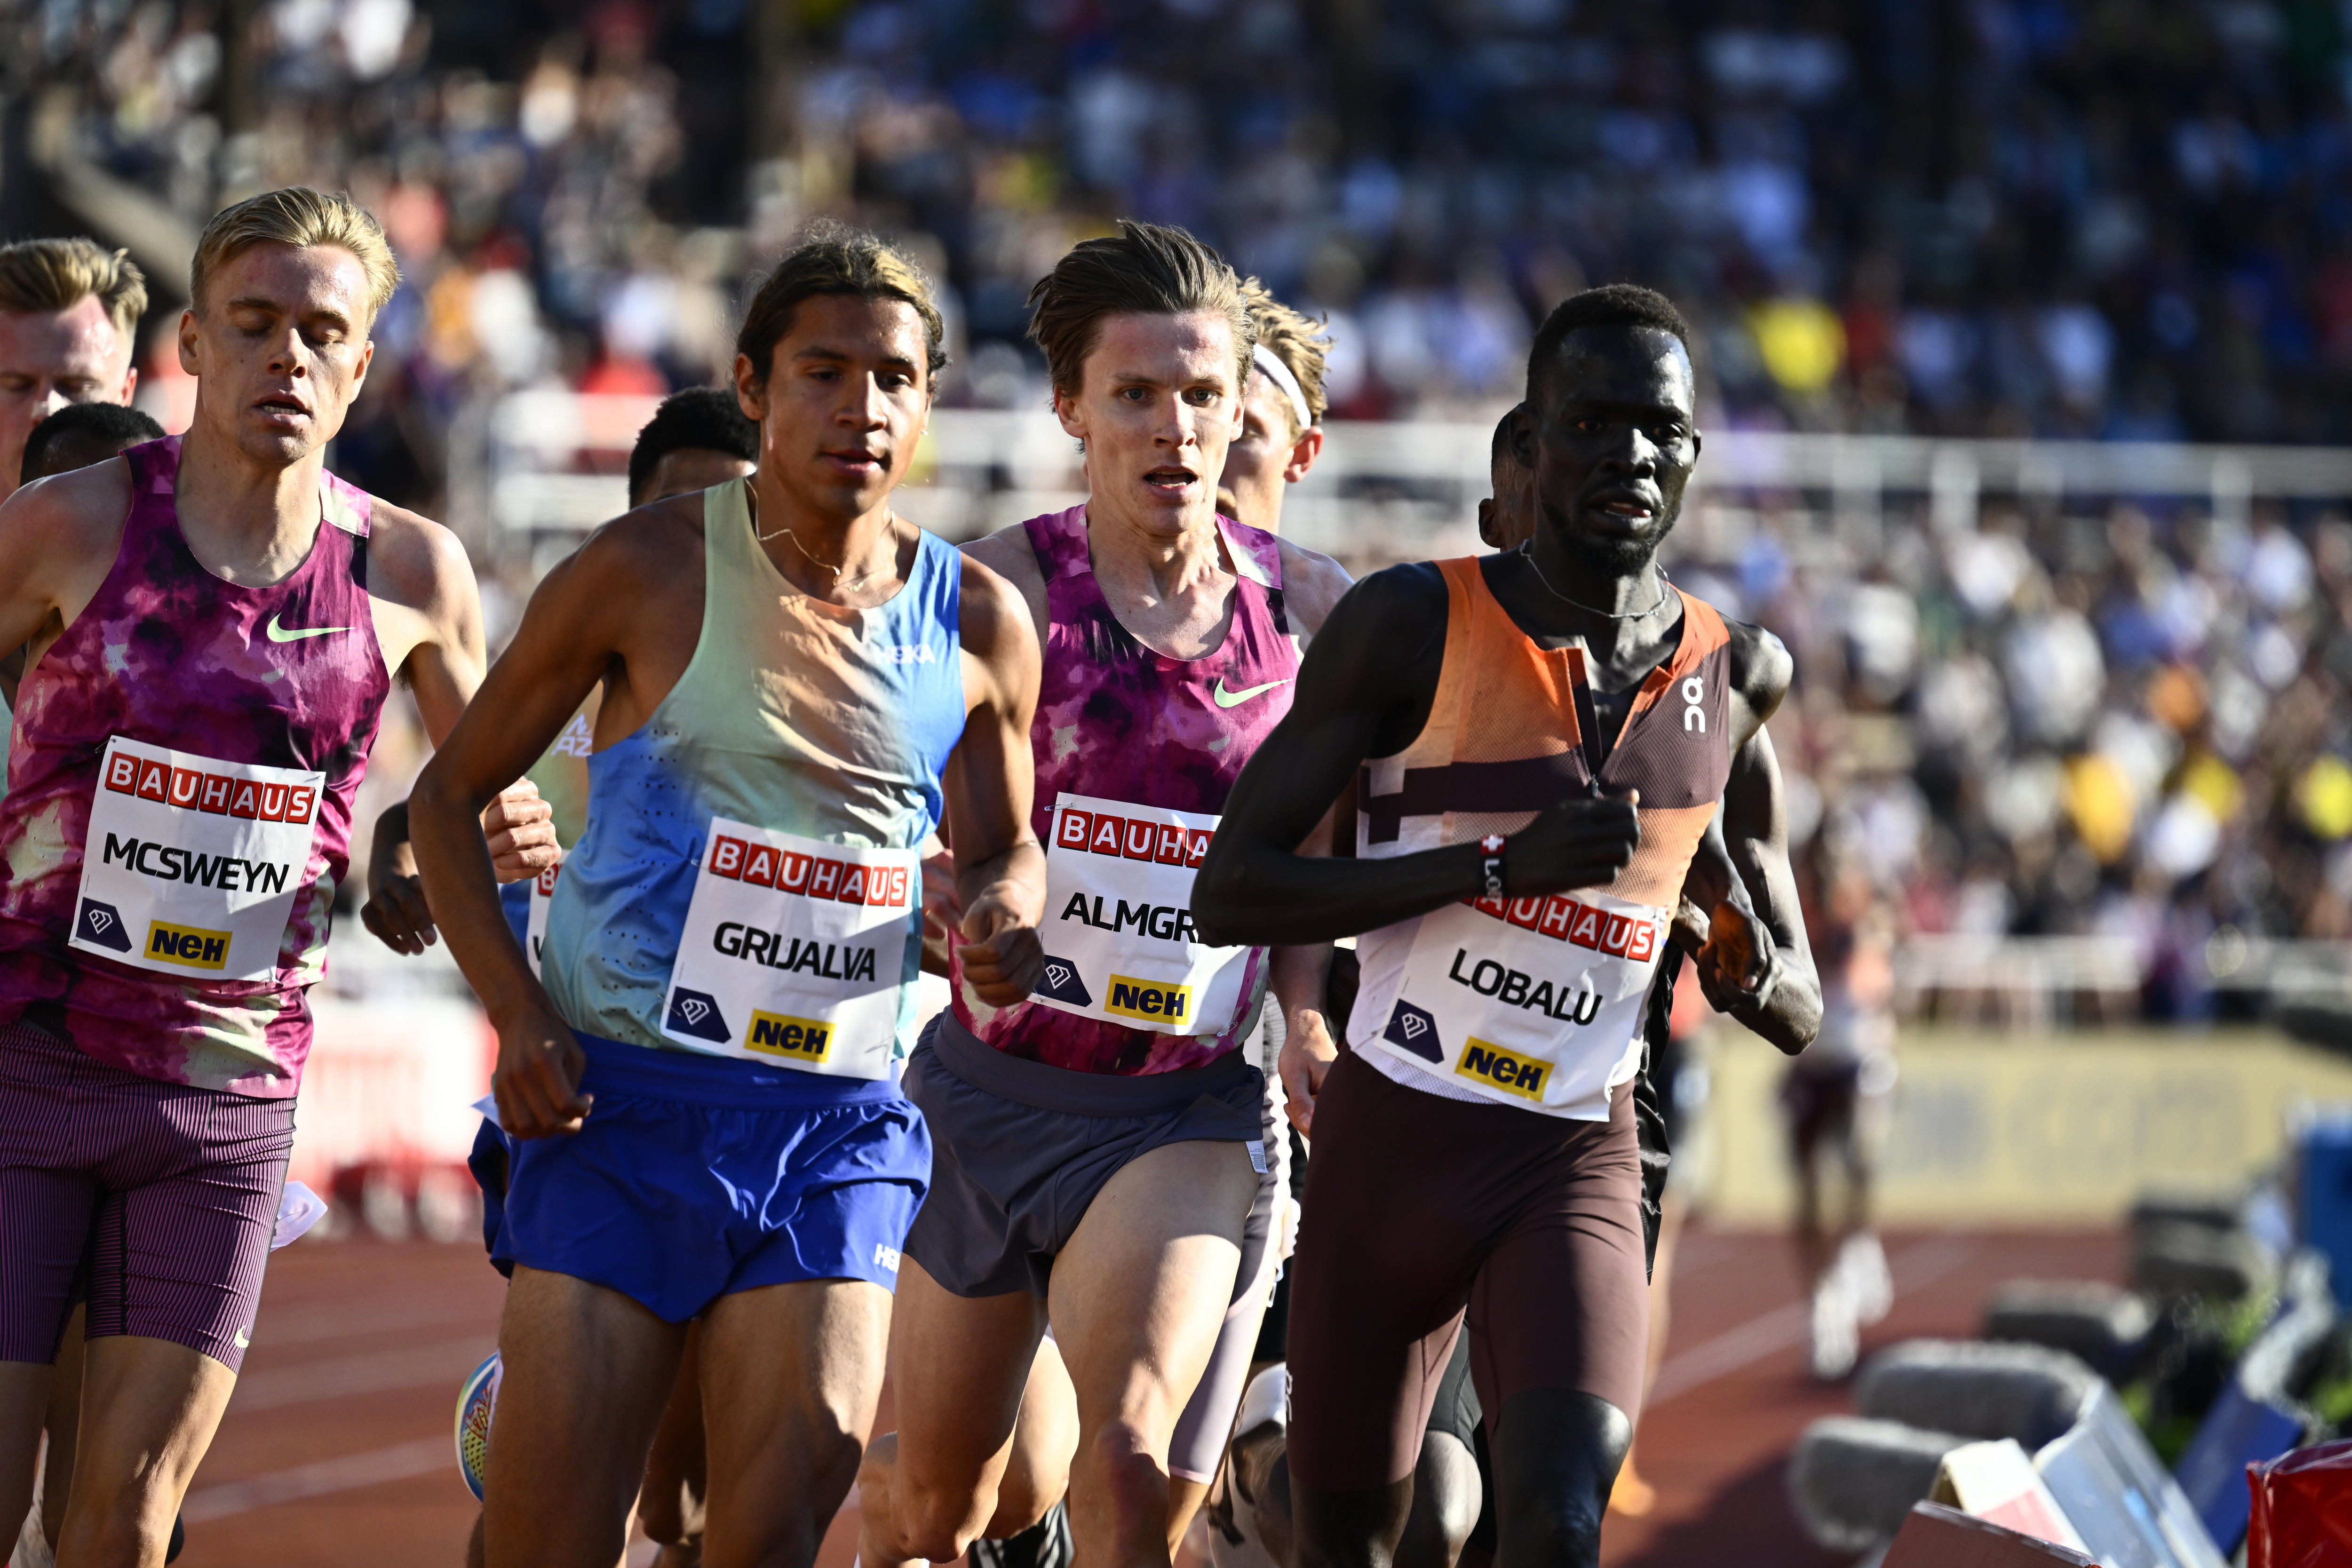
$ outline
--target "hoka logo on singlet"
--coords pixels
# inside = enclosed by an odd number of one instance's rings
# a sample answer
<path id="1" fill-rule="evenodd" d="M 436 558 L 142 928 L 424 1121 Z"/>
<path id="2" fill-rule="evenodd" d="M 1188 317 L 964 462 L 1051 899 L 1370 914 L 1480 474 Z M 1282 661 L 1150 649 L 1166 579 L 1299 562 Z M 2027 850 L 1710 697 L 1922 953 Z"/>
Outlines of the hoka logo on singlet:
<path id="1" fill-rule="evenodd" d="M 551 755 L 588 758 L 593 752 L 593 732 L 584 713 L 575 716 L 549 749 Z"/>
<path id="2" fill-rule="evenodd" d="M 1506 899 L 1483 897 L 1460 900 L 1481 913 L 1559 941 L 1636 962 L 1647 962 L 1654 952 L 1658 929 L 1655 920 L 1609 912 L 1560 895 Z"/>
<path id="3" fill-rule="evenodd" d="M 940 662 L 930 644 L 917 644 L 913 645 L 875 645 L 875 651 L 880 663 L 895 665 L 929 665 Z"/>
<path id="4" fill-rule="evenodd" d="M 1060 812 L 1055 827 L 1055 844 L 1060 847 L 1105 856 L 1199 868 L 1213 837 L 1212 831 L 1192 829 L 1177 825 L 1066 808 Z"/>
<path id="5" fill-rule="evenodd" d="M 908 908 L 912 882 L 908 868 L 875 866 L 811 856 L 721 835 L 712 837 L 707 867 L 712 875 L 811 898 L 880 907 Z"/>

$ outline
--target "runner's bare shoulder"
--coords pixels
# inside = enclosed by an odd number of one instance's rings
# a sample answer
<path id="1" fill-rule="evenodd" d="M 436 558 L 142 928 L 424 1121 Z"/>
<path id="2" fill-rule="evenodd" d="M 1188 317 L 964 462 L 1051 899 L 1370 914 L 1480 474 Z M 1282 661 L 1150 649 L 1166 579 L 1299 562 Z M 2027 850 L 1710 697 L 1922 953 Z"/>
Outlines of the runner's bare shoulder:
<path id="1" fill-rule="evenodd" d="M 472 568 L 465 548 L 451 530 L 415 512 L 370 497 L 367 587 L 371 597 L 431 616 L 472 583 Z"/>
<path id="2" fill-rule="evenodd" d="M 961 546 L 967 559 L 982 564 L 1017 593 L 1030 611 L 1034 626 L 1042 637 L 1049 616 L 1045 579 L 1024 525 L 1016 523 Z M 969 592 L 971 579 L 967 576 L 966 588 Z"/>
<path id="3" fill-rule="evenodd" d="M 1764 627 L 1726 617 L 1731 684 L 1758 724 L 1771 717 L 1785 696 L 1794 677 L 1793 658 L 1780 639 Z"/>
<path id="4" fill-rule="evenodd" d="M 78 566 L 97 566 L 101 577 L 118 552 L 131 500 L 131 479 L 128 461 L 120 457 L 35 481 L 18 489 L 0 508 L 0 557 L 13 573 L 52 571 L 69 577 Z"/>
<path id="5" fill-rule="evenodd" d="M 1013 583 L 968 546 L 961 554 L 959 623 L 961 647 L 965 652 L 992 667 L 1025 658 L 1033 668 L 1039 658 L 1037 636 L 1030 619 L 1030 607 Z"/>
<path id="6" fill-rule="evenodd" d="M 533 601 L 552 591 L 580 596 L 590 605 L 635 619 L 650 612 L 667 617 L 688 613 L 687 600 L 692 601 L 688 623 L 698 627 L 706 563 L 704 491 L 667 497 L 629 510 L 591 531 L 579 547 L 547 574 Z"/>
<path id="7" fill-rule="evenodd" d="M 1294 629 L 1310 637 L 1320 629 L 1332 609 L 1354 584 L 1354 580 L 1336 559 L 1285 540 L 1278 540 L 1284 600 L 1286 615 Z"/>

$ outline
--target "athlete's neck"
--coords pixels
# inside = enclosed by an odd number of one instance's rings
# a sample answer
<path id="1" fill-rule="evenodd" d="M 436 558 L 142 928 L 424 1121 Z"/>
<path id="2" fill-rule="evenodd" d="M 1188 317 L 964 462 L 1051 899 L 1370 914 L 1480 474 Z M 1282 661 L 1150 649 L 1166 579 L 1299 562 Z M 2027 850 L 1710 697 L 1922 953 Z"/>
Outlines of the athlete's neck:
<path id="1" fill-rule="evenodd" d="M 200 563 L 215 576 L 243 586 L 265 586 L 285 579 L 308 557 L 322 518 L 322 447 L 284 466 L 259 461 L 208 430 L 200 420 L 183 437 L 175 479 L 174 506 L 181 532 Z"/>
<path id="2" fill-rule="evenodd" d="M 1231 581 L 1214 508 L 1206 506 L 1185 519 L 1180 532 L 1167 532 L 1163 518 L 1146 521 L 1127 516 L 1111 500 L 1090 497 L 1086 511 L 1091 567 L 1098 579 L 1165 602 L 1204 589 L 1223 590 Z"/>
<path id="3" fill-rule="evenodd" d="M 809 597 L 846 607 L 873 607 L 893 596 L 910 561 L 902 555 L 912 544 L 912 529 L 898 524 L 886 494 L 865 510 L 827 508 L 791 490 L 766 470 L 755 472 L 748 488 L 752 531 L 758 546 L 787 580 Z"/>
<path id="4" fill-rule="evenodd" d="M 1570 640 L 1581 641 L 1590 653 L 1596 676 L 1605 690 L 1638 679 L 1656 663 L 1680 625 L 1679 603 L 1651 555 L 1635 562 L 1604 563 L 1561 544 L 1556 535 L 1539 528 L 1524 556 L 1503 558 L 1501 571 L 1488 576 L 1507 613 L 1532 637 L 1554 647 Z"/>

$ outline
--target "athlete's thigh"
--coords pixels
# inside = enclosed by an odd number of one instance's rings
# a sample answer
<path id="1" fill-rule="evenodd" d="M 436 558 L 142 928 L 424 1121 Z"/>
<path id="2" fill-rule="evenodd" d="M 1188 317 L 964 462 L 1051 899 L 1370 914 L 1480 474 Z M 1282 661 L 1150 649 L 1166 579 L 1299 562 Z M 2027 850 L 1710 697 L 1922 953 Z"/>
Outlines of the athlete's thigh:
<path id="1" fill-rule="evenodd" d="M 675 1377 L 686 1331 L 624 1294 L 572 1276 L 518 1266 L 509 1284 L 499 1343 L 503 1369 L 486 1470 L 486 1551 L 490 1568 L 521 1564 L 609 1568 L 625 1544 L 626 1518 L 641 1482 L 653 1433 Z"/>
<path id="2" fill-rule="evenodd" d="M 69 1517 L 89 1508 L 119 1507 L 133 1497 L 142 1513 L 167 1526 L 211 1441 L 235 1385 L 236 1374 L 218 1360 L 173 1341 L 134 1335 L 111 1335 L 89 1341 L 85 1348 L 81 1408 Z"/>
<path id="3" fill-rule="evenodd" d="M 1160 1146 L 1129 1162 L 1104 1184 L 1055 1261 L 1051 1285 L 1051 1310 L 1057 1342 L 1076 1390 L 1082 1427 L 1089 1432 L 1114 1416 L 1136 1423 L 1156 1457 L 1164 1457 L 1171 1430 L 1204 1368 L 1234 1289 L 1243 1231 L 1258 1183 L 1244 1143 L 1198 1141 Z"/>
<path id="4" fill-rule="evenodd" d="M 706 1313 L 698 1341 L 707 1474 L 703 1550 L 707 1563 L 805 1563 L 813 1559 L 818 1540 L 853 1483 L 880 1392 L 892 1310 L 891 1294 L 864 1279 L 830 1279 L 775 1284 L 721 1296 Z"/>
<path id="5" fill-rule="evenodd" d="M 947 1290 L 909 1252 L 902 1258 L 890 1327 L 890 1362 L 897 1373 L 894 1388 L 898 1485 L 925 1495 L 977 1493 L 1001 1474 L 1045 1320 L 1045 1302 L 1026 1291 L 968 1298 Z"/>

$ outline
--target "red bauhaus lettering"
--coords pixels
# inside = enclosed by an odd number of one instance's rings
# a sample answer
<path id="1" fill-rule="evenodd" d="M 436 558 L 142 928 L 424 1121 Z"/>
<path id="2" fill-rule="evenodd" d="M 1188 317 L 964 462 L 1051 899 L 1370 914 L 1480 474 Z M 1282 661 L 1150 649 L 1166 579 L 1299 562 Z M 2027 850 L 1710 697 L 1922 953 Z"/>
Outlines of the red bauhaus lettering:
<path id="1" fill-rule="evenodd" d="M 1157 828 L 1155 824 L 1144 819 L 1130 819 L 1126 825 L 1123 845 L 1124 854 L 1128 858 L 1150 859 L 1153 857 L 1157 843 Z"/>
<path id="2" fill-rule="evenodd" d="M 866 867 L 857 863 L 848 863 L 836 899 L 845 903 L 861 904 L 866 902 Z"/>
<path id="3" fill-rule="evenodd" d="M 1570 940 L 1579 945 L 1596 950 L 1600 949 L 1601 940 L 1601 913 L 1592 907 L 1580 905 L 1570 931 Z"/>
<path id="4" fill-rule="evenodd" d="M 808 896 L 822 899 L 832 899 L 837 893 L 845 867 L 844 862 L 833 859 L 815 859 L 809 879 Z"/>
<path id="5" fill-rule="evenodd" d="M 1185 862 L 1188 867 L 1197 868 L 1201 864 L 1208 849 L 1213 835 L 1210 830 L 1196 830 L 1191 832 L 1188 841 Z"/>
<path id="6" fill-rule="evenodd" d="M 289 824 L 309 824 L 316 803 L 316 789 L 310 785 L 289 785 L 283 820 Z"/>
<path id="7" fill-rule="evenodd" d="M 105 787 L 117 793 L 131 793 L 135 791 L 140 760 L 128 752 L 117 752 L 107 758 L 103 776 Z"/>
<path id="8" fill-rule="evenodd" d="M 1546 901 L 1543 913 L 1536 928 L 1540 933 L 1557 940 L 1566 940 L 1575 911 L 1581 907 L 1576 901 L 1559 895 L 1552 895 Z"/>
<path id="9" fill-rule="evenodd" d="M 1510 924 L 1527 929 L 1536 929 L 1541 918 L 1548 900 L 1542 896 L 1512 899 L 1506 917 Z"/>
<path id="10" fill-rule="evenodd" d="M 775 885 L 782 890 L 799 892 L 805 889 L 814 862 L 809 856 L 791 851 L 782 851 Z"/>
<path id="11" fill-rule="evenodd" d="M 253 781 L 238 780 L 234 782 L 228 810 L 229 816 L 248 819 L 257 819 L 259 810 L 259 785 Z"/>
<path id="12" fill-rule="evenodd" d="M 746 850 L 744 841 L 727 836 L 714 834 L 708 869 L 714 875 L 730 879 L 740 879 Z"/>
<path id="13" fill-rule="evenodd" d="M 1124 819 L 1108 814 L 1098 814 L 1093 819 L 1093 828 L 1087 846 L 1090 852 L 1115 857 L 1120 853 L 1120 841 L 1125 824 Z"/>
<path id="14" fill-rule="evenodd" d="M 1157 831 L 1157 841 L 1154 858 L 1160 864 L 1180 865 L 1184 862 L 1189 842 L 1189 833 L 1180 826 L 1170 824 L 1160 826 Z"/>
<path id="15" fill-rule="evenodd" d="M 169 801 L 173 805 L 185 808 L 194 806 L 201 790 L 202 773 L 190 770 L 175 768 L 172 770 L 169 788 Z"/>
<path id="16" fill-rule="evenodd" d="M 773 886 L 777 869 L 778 851 L 771 846 L 747 844 L 742 880 L 758 886 Z"/>
<path id="17" fill-rule="evenodd" d="M 198 804 L 202 811 L 213 814 L 222 814 L 226 811 L 235 781 L 226 775 L 205 774 L 202 782 Z"/>
<path id="18" fill-rule="evenodd" d="M 1629 917 L 1611 913 L 1607 919 L 1606 927 L 1601 939 L 1601 951 L 1611 955 L 1623 956 L 1630 942 L 1634 922 Z"/>
<path id="19" fill-rule="evenodd" d="M 283 821 L 288 803 L 288 789 L 283 784 L 264 783 L 261 787 L 261 805 L 259 815 L 261 820 Z"/>
<path id="20" fill-rule="evenodd" d="M 136 792 L 140 797 L 159 802 L 166 801 L 168 797 L 170 768 L 160 763 L 142 760 Z"/>
<path id="21" fill-rule="evenodd" d="M 1626 958 L 1637 962 L 1647 962 L 1653 955 L 1657 929 L 1654 921 L 1644 920 L 1638 924 L 1625 952 Z"/>
<path id="22" fill-rule="evenodd" d="M 909 875 L 908 868 L 904 867 L 892 867 L 890 870 L 886 903 L 893 907 L 907 907 L 908 900 Z"/>
<path id="23" fill-rule="evenodd" d="M 1094 818 L 1091 814 L 1072 808 L 1063 808 L 1055 828 L 1056 846 L 1083 850 L 1087 847 Z"/>
<path id="24" fill-rule="evenodd" d="M 553 865 L 543 869 L 536 879 L 538 893 L 543 897 L 551 897 L 560 869 L 560 865 Z"/>
<path id="25" fill-rule="evenodd" d="M 1497 919 L 1508 919 L 1508 901 L 1500 896 L 1480 896 L 1472 901 L 1472 908 Z"/>

